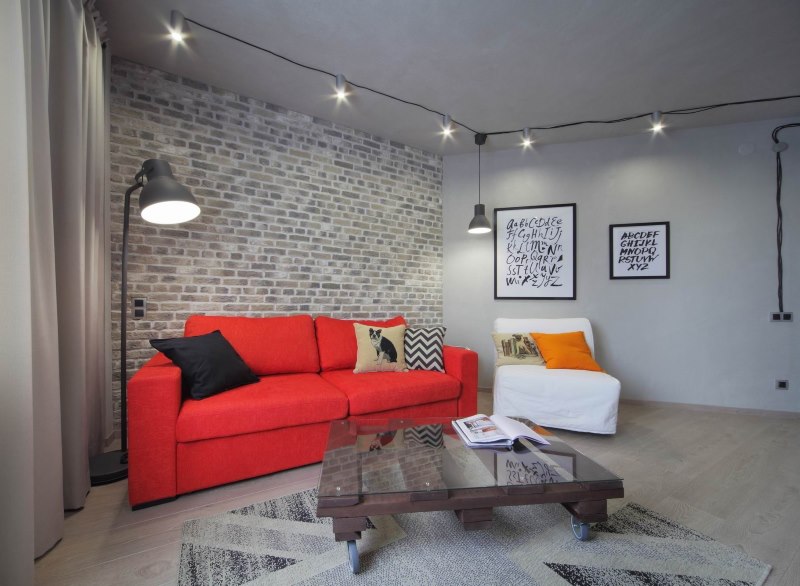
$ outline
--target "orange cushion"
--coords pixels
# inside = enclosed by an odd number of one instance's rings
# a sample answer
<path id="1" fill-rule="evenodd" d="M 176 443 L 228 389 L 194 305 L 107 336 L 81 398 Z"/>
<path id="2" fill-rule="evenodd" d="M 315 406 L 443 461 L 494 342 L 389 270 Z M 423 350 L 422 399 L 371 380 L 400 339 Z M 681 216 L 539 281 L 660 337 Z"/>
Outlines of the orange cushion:
<path id="1" fill-rule="evenodd" d="M 187 399 L 182 405 L 178 418 L 175 433 L 178 442 L 188 442 L 264 431 L 345 418 L 348 413 L 348 402 L 345 394 L 323 380 L 318 374 L 289 374 L 263 377 L 260 382 L 236 388 L 202 400 Z"/>
<path id="2" fill-rule="evenodd" d="M 283 316 L 277 317 L 250 317 L 194 315 L 189 317 L 185 325 L 184 336 L 196 336 L 206 334 L 218 329 L 257 376 L 290 373 L 319 373 L 319 359 L 313 321 L 310 315 Z"/>
<path id="3" fill-rule="evenodd" d="M 319 315 L 315 320 L 316 333 L 319 350 L 319 361 L 323 371 L 346 369 L 354 369 L 357 357 L 357 345 L 355 331 L 353 324 L 358 323 L 370 326 L 387 327 L 402 325 L 406 325 L 404 318 L 399 316 L 384 321 L 362 320 L 353 320 L 337 319 Z"/>
<path id="4" fill-rule="evenodd" d="M 432 371 L 386 372 L 377 372 L 356 374 L 349 369 L 323 372 L 321 377 L 348 395 L 350 415 L 359 415 L 454 399 L 460 395 L 461 385 L 457 379 L 448 374 Z"/>
<path id="5" fill-rule="evenodd" d="M 571 369 L 595 371 L 602 371 L 602 369 L 593 358 L 582 331 L 552 334 L 542 333 L 531 333 L 546 363 L 547 369 Z"/>

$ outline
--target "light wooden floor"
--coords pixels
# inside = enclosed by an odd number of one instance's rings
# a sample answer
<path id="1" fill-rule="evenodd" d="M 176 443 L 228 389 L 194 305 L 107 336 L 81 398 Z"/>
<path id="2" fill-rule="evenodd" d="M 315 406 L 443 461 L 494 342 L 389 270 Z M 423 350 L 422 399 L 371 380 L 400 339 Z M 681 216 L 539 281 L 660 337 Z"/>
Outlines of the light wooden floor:
<path id="1" fill-rule="evenodd" d="M 670 406 L 625 404 L 621 404 L 619 431 L 613 438 L 557 431 L 559 436 L 625 479 L 626 500 L 637 502 L 725 543 L 736 546 L 774 567 L 767 586 L 798 586 L 800 582 L 800 542 L 796 533 L 800 524 L 800 420 L 764 415 L 699 411 Z M 127 485 L 125 481 L 93 489 L 83 510 L 67 517 L 63 542 L 36 563 L 36 584 L 80 585 L 175 584 L 182 522 L 186 520 L 206 516 L 316 486 L 320 465 L 314 465 L 180 497 L 173 502 L 132 513 L 127 504 Z M 480 412 L 491 412 L 491 394 L 479 393 Z"/>

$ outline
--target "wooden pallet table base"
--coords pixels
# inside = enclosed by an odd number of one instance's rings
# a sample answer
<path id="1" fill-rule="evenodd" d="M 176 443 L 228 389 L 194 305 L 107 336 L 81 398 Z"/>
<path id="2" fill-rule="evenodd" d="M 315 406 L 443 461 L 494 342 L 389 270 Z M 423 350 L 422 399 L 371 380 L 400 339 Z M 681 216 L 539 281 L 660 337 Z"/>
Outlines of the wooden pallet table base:
<path id="1" fill-rule="evenodd" d="M 607 500 L 624 497 L 622 480 L 552 436 L 552 445 L 533 447 L 519 454 L 508 452 L 501 456 L 464 450 L 460 440 L 453 442 L 445 437 L 450 422 L 434 425 L 416 421 L 372 422 L 361 427 L 357 423 L 346 421 L 332 423 L 329 445 L 324 458 L 318 494 L 317 517 L 332 517 L 335 540 L 347 542 L 350 565 L 355 574 L 361 569 L 357 543 L 372 516 L 452 510 L 466 531 L 483 530 L 491 527 L 494 507 L 561 503 L 572 515 L 571 529 L 576 538 L 583 541 L 590 538 L 590 524 L 607 520 Z M 358 437 L 387 439 L 387 433 L 391 438 L 375 453 L 357 451 Z M 411 428 L 408 441 L 404 440 L 406 428 Z M 426 436 L 432 437 L 429 444 L 424 443 Z M 453 450 L 459 457 L 451 456 L 449 450 Z"/>
<path id="2" fill-rule="evenodd" d="M 361 538 L 361 532 L 367 528 L 367 518 L 372 516 L 452 510 L 467 531 L 487 529 L 491 527 L 494 507 L 560 503 L 572 514 L 572 530 L 577 539 L 584 541 L 590 539 L 589 524 L 607 520 L 607 500 L 625 496 L 621 480 L 616 483 L 605 483 L 602 488 L 591 488 L 580 483 L 542 485 L 542 491 L 515 494 L 504 487 L 465 489 L 454 489 L 447 491 L 436 491 L 435 497 L 423 499 L 416 493 L 398 493 L 361 496 L 358 503 L 352 504 L 353 498 L 319 497 L 317 517 L 332 517 L 335 541 L 348 541 L 351 567 L 359 565 L 356 541 Z"/>

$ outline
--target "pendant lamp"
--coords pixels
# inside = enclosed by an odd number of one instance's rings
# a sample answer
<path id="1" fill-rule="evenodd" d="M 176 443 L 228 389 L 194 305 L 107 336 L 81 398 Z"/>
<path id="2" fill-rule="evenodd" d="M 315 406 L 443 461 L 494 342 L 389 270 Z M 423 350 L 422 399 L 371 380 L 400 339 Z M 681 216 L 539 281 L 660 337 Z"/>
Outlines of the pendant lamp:
<path id="1" fill-rule="evenodd" d="M 487 134 L 477 133 L 475 136 L 475 142 L 478 147 L 478 202 L 474 208 L 474 216 L 469 225 L 468 229 L 468 233 L 473 234 L 484 234 L 492 231 L 491 225 L 485 214 L 485 205 L 480 203 L 481 175 L 481 146 L 485 144 L 487 138 Z"/>

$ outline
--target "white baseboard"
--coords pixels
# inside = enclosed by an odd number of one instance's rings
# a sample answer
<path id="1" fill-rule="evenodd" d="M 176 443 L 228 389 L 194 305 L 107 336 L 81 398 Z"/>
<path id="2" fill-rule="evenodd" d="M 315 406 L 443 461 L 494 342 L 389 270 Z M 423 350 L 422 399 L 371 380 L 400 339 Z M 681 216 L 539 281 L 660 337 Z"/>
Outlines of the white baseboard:
<path id="1" fill-rule="evenodd" d="M 736 413 L 776 417 L 788 419 L 800 419 L 800 412 L 793 412 L 730 407 L 709 405 L 682 403 L 661 401 L 621 398 L 620 402 L 624 404 L 633 404 L 658 406 L 670 408 L 677 408 L 695 411 L 703 411 L 727 413 Z"/>

